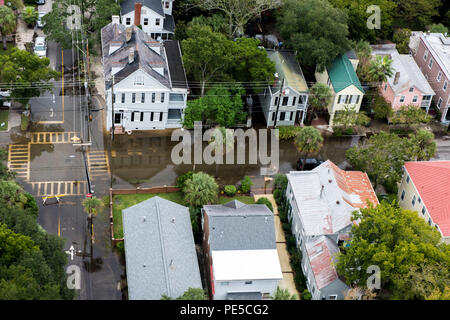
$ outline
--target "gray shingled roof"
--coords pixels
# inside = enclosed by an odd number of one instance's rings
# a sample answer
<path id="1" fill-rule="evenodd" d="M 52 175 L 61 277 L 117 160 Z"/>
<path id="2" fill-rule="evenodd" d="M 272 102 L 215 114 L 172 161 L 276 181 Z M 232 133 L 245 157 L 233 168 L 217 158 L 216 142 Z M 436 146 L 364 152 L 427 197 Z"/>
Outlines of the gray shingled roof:
<path id="1" fill-rule="evenodd" d="M 167 59 L 169 64 L 169 71 L 171 79 L 172 86 L 175 88 L 188 88 L 188 86 L 185 71 L 183 65 L 179 43 L 177 40 L 164 40 L 164 45 L 166 52 Z"/>
<path id="2" fill-rule="evenodd" d="M 136 26 L 131 26 L 132 30 L 132 36 L 129 42 L 126 42 L 126 27 L 120 24 L 110 23 L 102 29 L 102 50 L 104 73 L 106 88 L 107 90 L 111 85 L 112 67 L 122 67 L 124 68 L 114 75 L 117 83 L 139 69 L 143 70 L 162 84 L 169 88 L 171 87 L 168 66 L 166 59 L 165 48 L 163 44 L 158 41 L 153 39 L 147 34 Z M 135 54 L 134 62 L 129 65 L 128 60 L 129 52 L 133 47 Z M 109 55 L 110 48 L 113 45 L 121 47 Z M 152 68 L 160 68 L 164 68 L 164 76 L 157 72 Z M 160 53 L 155 52 L 151 47 L 159 47 Z M 181 63 L 178 61 L 173 61 L 172 64 Z"/>
<path id="3" fill-rule="evenodd" d="M 123 224 L 125 244 L 127 283 L 128 281 L 128 294 L 130 300 L 159 300 L 163 294 L 176 298 L 180 296 L 189 288 L 202 288 L 201 280 L 188 208 L 156 196 L 123 210 Z"/>
<path id="4" fill-rule="evenodd" d="M 175 24 L 173 16 L 171 15 L 166 14 L 164 20 L 163 25 L 163 29 L 165 30 L 173 33 L 175 30 Z"/>
<path id="5" fill-rule="evenodd" d="M 223 205 L 205 205 L 203 208 L 208 215 L 210 247 L 210 251 L 223 250 L 246 250 L 269 249 L 276 249 L 276 243 L 273 213 L 265 205 L 261 204 L 246 205 L 241 202 L 235 200 Z"/>
<path id="6" fill-rule="evenodd" d="M 132 0 L 122 0 L 120 4 L 121 8 L 121 14 L 124 15 L 134 10 L 135 3 L 138 2 L 142 3 L 142 5 L 147 7 L 152 10 L 161 15 L 164 16 L 164 13 L 162 5 L 161 0 L 138 0 L 140 1 Z"/>

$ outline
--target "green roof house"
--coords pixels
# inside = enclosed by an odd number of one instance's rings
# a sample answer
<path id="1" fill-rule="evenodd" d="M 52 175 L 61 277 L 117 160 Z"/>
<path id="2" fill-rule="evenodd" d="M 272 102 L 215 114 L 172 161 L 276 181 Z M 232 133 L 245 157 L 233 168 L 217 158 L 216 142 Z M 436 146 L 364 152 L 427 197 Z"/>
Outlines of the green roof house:
<path id="1" fill-rule="evenodd" d="M 358 60 L 353 50 L 345 54 L 340 55 L 335 59 L 330 67 L 322 73 L 316 72 L 315 75 L 317 82 L 326 84 L 332 89 L 333 97 L 328 107 L 328 112 L 330 116 L 329 125 L 332 126 L 335 113 L 344 110 L 345 106 L 349 106 L 357 111 L 359 111 L 364 94 L 364 90 L 361 85 L 356 73 L 356 69 L 358 65 Z"/>

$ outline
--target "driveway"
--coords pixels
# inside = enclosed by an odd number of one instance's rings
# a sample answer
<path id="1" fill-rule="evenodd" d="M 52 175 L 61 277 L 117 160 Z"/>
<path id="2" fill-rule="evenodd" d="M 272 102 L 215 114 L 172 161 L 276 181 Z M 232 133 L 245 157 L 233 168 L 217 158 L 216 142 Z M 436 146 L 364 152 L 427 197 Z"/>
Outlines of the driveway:
<path id="1" fill-rule="evenodd" d="M 272 194 L 255 194 L 254 198 L 256 202 L 260 198 L 265 197 L 272 203 L 274 214 L 275 231 L 276 237 L 277 249 L 282 271 L 283 277 L 278 286 L 283 289 L 287 289 L 291 294 L 296 294 L 298 298 L 300 295 L 296 288 L 294 280 L 294 274 L 292 268 L 290 264 L 290 256 L 287 250 L 287 248 L 284 231 L 283 231 L 281 222 L 278 214 L 278 210 L 277 205 Z"/>

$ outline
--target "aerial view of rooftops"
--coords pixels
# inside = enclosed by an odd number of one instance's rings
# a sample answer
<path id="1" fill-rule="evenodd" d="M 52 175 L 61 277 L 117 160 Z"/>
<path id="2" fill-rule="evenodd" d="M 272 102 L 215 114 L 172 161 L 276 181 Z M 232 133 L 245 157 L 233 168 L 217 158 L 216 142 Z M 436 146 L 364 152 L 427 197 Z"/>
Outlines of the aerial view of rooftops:
<path id="1" fill-rule="evenodd" d="M 166 319 L 274 317 L 284 309 L 326 300 L 386 300 L 450 300 L 450 34 L 450 1 L 439 0 L 0 0 L 0 261 L 0 300 L 141 300 L 167 313 Z"/>

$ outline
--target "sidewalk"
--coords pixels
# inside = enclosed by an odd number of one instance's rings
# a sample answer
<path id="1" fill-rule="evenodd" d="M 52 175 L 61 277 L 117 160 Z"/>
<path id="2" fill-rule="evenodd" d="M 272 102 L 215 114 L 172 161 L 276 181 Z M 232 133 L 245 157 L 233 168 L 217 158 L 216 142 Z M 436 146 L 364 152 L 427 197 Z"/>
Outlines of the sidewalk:
<path id="1" fill-rule="evenodd" d="M 6 147 L 10 144 L 14 143 L 16 142 L 12 141 L 11 136 L 13 134 L 17 135 L 17 132 L 20 132 L 21 116 L 21 111 L 14 110 L 10 110 L 9 112 L 8 121 L 8 130 L 4 131 L 0 131 L 0 146 L 2 147 Z"/>
<path id="2" fill-rule="evenodd" d="M 25 45 L 25 43 L 31 42 L 33 41 L 34 29 L 31 29 L 27 27 L 27 25 L 22 19 L 18 18 L 17 20 L 16 39 L 16 46 L 17 48 L 22 50 L 26 50 Z"/>
<path id="3" fill-rule="evenodd" d="M 292 294 L 296 294 L 298 298 L 300 295 L 296 288 L 294 280 L 294 274 L 290 264 L 290 256 L 288 252 L 284 233 L 278 213 L 277 205 L 272 194 L 255 194 L 254 197 L 255 201 L 263 197 L 267 198 L 272 204 L 274 212 L 275 233 L 276 235 L 277 249 L 283 275 L 283 279 L 280 281 L 279 286 L 282 289 L 286 289 Z"/>

